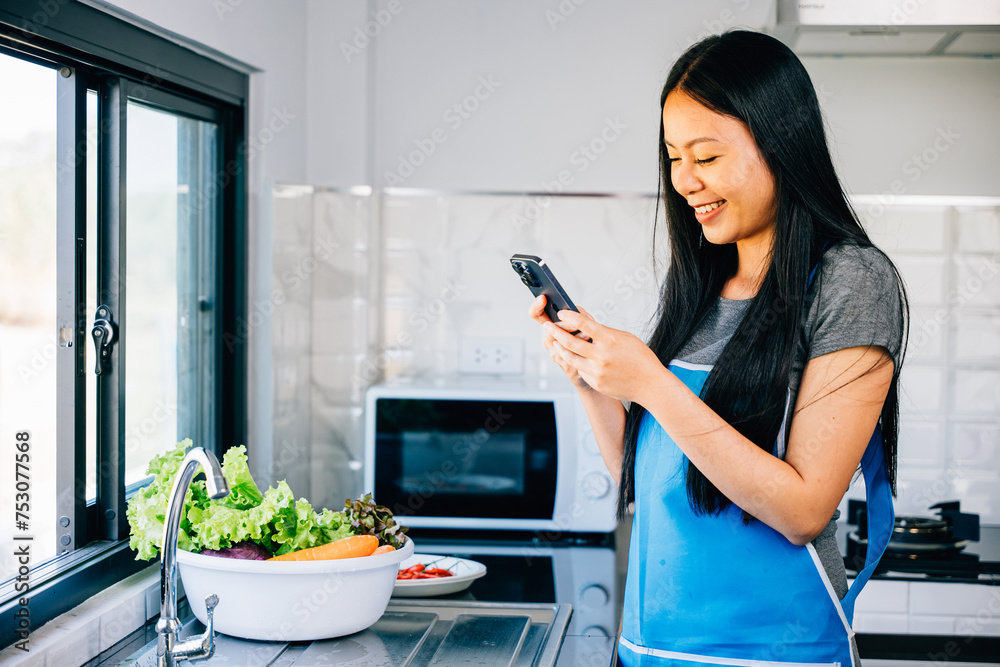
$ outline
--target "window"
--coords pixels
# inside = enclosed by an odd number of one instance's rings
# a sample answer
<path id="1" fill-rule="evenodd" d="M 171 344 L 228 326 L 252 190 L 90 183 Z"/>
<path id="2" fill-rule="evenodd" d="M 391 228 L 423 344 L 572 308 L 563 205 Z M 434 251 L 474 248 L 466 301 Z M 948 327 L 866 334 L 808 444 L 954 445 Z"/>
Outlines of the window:
<path id="1" fill-rule="evenodd" d="M 54 460 L 56 453 L 56 300 L 56 71 L 0 53 L 0 80 L 13 94 L 0 106 L 0 436 L 5 440 L 0 468 L 0 516 L 7 518 L 0 537 L 0 579 L 6 579 L 17 572 L 12 535 L 17 529 L 15 506 L 24 509 L 25 495 L 18 495 L 17 481 L 30 497 L 31 516 L 53 516 L 49 522 L 35 522 L 35 554 L 40 559 L 56 555 L 54 469 L 46 476 L 36 463 L 34 475 L 16 480 L 14 437 L 17 431 L 31 428 L 31 457 L 37 461 Z"/>
<path id="2" fill-rule="evenodd" d="M 14 557 L 15 549 L 29 544 L 30 624 L 33 629 L 143 566 L 127 547 L 126 499 L 144 480 L 148 460 L 185 437 L 218 453 L 245 441 L 246 361 L 242 340 L 222 333 L 237 330 L 238 317 L 245 309 L 245 235 L 242 139 L 248 82 L 246 75 L 93 8 L 68 0 L 43 4 L 13 0 L 0 7 L 0 79 L 6 92 L 0 105 L 0 479 L 0 648 L 15 643 L 14 614 L 25 591 L 15 585 L 23 563 Z"/>

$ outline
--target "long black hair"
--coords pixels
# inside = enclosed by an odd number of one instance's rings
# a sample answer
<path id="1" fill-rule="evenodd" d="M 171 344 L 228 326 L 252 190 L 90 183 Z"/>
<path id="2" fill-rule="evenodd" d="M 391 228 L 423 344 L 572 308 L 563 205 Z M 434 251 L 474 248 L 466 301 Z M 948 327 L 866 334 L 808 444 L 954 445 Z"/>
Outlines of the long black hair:
<path id="1" fill-rule="evenodd" d="M 819 263 L 824 249 L 842 244 L 874 248 L 850 205 L 837 176 L 826 141 L 822 115 L 812 82 L 799 59 L 782 42 L 761 33 L 737 30 L 707 38 L 688 49 L 672 67 L 660 95 L 661 110 L 670 92 L 681 91 L 714 112 L 741 121 L 748 129 L 774 179 L 776 225 L 770 263 L 756 297 L 712 369 L 702 394 L 703 401 L 745 437 L 772 454 L 785 411 L 810 270 Z M 735 244 L 715 245 L 702 240 L 701 228 L 685 198 L 673 189 L 661 122 L 659 149 L 660 177 L 658 199 L 664 205 L 671 257 L 661 290 L 656 324 L 648 344 L 664 365 L 673 359 L 715 303 L 725 282 L 734 275 L 738 264 Z M 888 477 L 894 494 L 898 427 L 898 380 L 904 349 L 907 303 L 904 286 L 893 266 L 899 293 L 900 317 L 903 322 L 891 384 L 880 417 Z M 628 505 L 635 499 L 634 470 L 638 432 L 646 409 L 633 402 L 627 414 L 618 506 L 619 519 L 625 517 Z M 719 513 L 732 503 L 694 465 L 689 462 L 686 479 L 689 498 L 696 512 Z"/>

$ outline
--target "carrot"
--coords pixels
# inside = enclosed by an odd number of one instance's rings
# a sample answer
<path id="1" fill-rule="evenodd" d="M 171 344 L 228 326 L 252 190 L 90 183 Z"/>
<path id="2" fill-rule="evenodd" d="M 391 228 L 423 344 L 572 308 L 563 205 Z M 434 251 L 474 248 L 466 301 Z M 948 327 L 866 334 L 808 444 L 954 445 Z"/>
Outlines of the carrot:
<path id="1" fill-rule="evenodd" d="M 304 549 L 268 559 L 272 561 L 312 561 L 350 558 L 367 556 L 373 553 L 378 546 L 378 538 L 373 535 L 356 535 L 340 539 L 320 546 Z"/>
<path id="2" fill-rule="evenodd" d="M 395 550 L 394 546 L 387 544 L 375 549 L 372 555 L 374 555 L 391 552 Z"/>

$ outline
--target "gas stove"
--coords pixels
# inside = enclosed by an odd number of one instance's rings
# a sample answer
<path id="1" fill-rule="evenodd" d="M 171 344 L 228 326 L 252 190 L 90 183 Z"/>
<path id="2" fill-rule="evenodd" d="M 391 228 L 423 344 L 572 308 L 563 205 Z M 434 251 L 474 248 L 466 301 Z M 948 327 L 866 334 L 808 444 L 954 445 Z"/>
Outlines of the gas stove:
<path id="1" fill-rule="evenodd" d="M 896 518 L 893 534 L 874 575 L 857 601 L 853 626 L 858 635 L 858 645 L 863 657 L 924 660 L 934 664 L 952 664 L 958 661 L 1000 664 L 1000 526 L 981 526 L 978 514 L 962 513 L 958 500 L 932 506 L 926 516 L 901 516 Z M 850 580 L 863 565 L 867 546 L 866 506 L 864 502 L 849 501 L 847 515 L 848 529 L 841 543 Z"/>
<path id="2" fill-rule="evenodd" d="M 904 579 L 963 582 L 967 583 L 994 582 L 1000 577 L 1000 541 L 992 528 L 981 529 L 979 515 L 961 512 L 959 501 L 950 501 L 931 506 L 936 516 L 896 516 L 893 533 L 876 570 L 876 576 Z M 847 533 L 845 563 L 848 571 L 855 572 L 864 565 L 867 545 L 866 506 L 865 502 L 852 500 L 848 504 L 847 523 L 857 528 Z"/>

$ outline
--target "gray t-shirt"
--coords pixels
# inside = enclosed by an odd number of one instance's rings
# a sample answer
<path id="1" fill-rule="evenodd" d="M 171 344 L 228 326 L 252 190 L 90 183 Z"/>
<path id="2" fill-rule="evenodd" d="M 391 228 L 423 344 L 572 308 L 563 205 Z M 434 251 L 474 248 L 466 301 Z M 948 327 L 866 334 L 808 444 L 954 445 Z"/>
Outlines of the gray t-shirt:
<path id="1" fill-rule="evenodd" d="M 841 245 L 827 250 L 805 299 L 800 336 L 789 382 L 788 410 L 783 431 L 782 456 L 784 451 L 803 371 L 808 360 L 828 353 L 852 347 L 874 345 L 887 349 L 895 363 L 899 353 L 898 343 L 902 326 L 902 318 L 895 274 L 890 263 L 875 249 Z M 688 363 L 713 365 L 749 308 L 752 300 L 729 300 L 720 297 L 703 322 L 676 357 Z M 836 510 L 828 525 L 813 543 L 838 596 L 842 598 L 847 592 L 846 573 L 836 538 L 836 522 L 840 513 Z"/>

